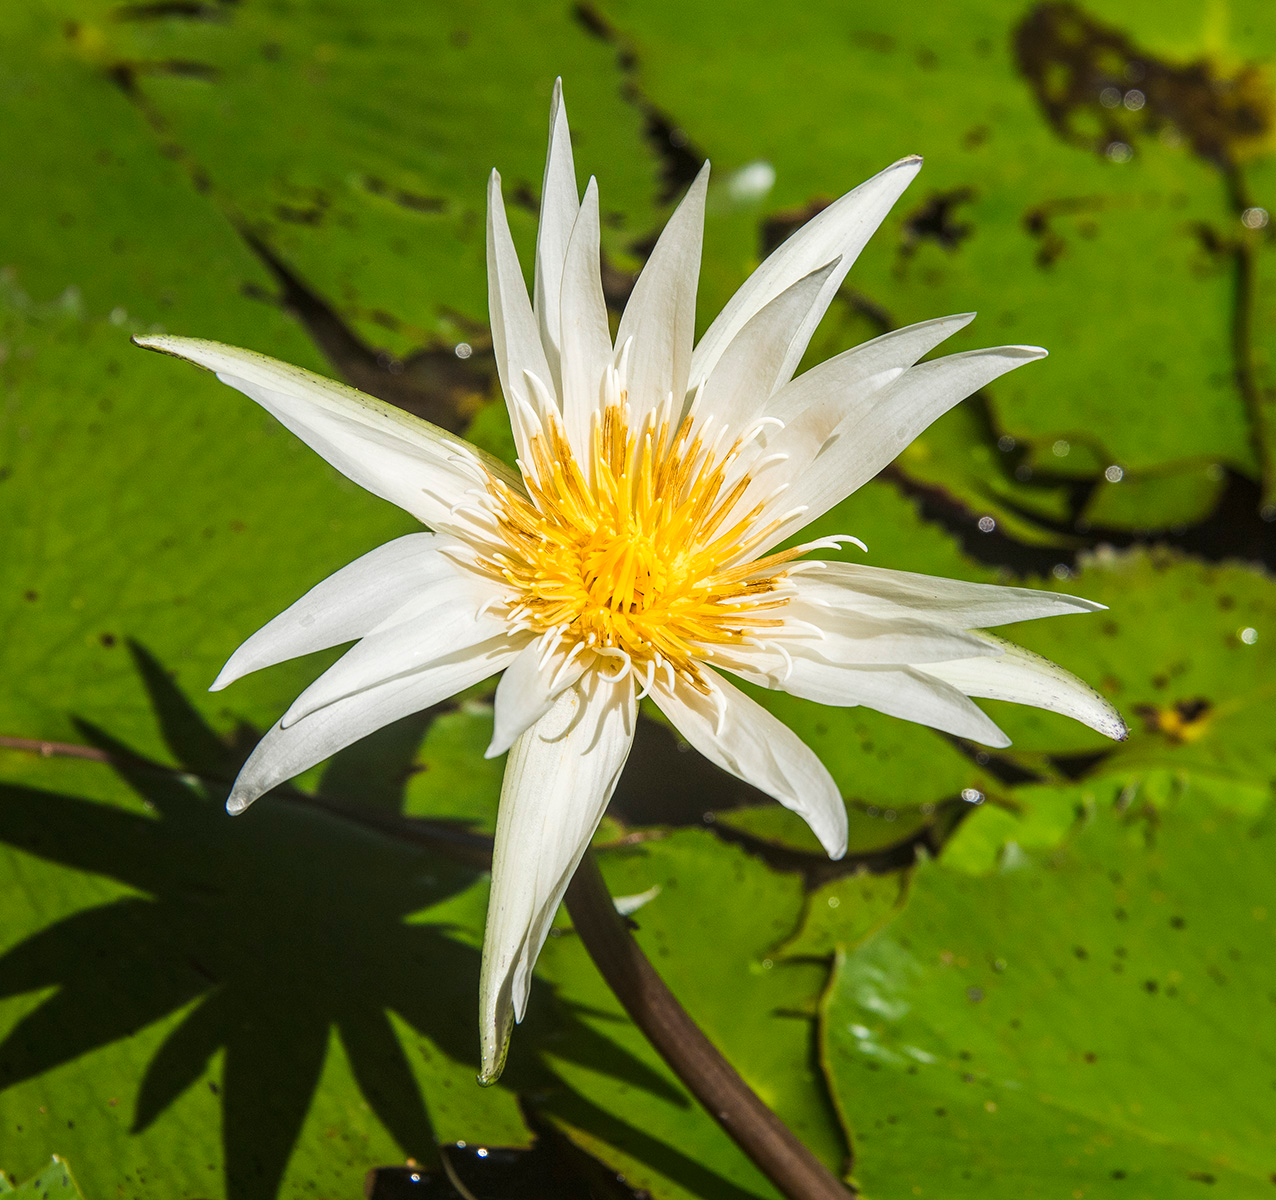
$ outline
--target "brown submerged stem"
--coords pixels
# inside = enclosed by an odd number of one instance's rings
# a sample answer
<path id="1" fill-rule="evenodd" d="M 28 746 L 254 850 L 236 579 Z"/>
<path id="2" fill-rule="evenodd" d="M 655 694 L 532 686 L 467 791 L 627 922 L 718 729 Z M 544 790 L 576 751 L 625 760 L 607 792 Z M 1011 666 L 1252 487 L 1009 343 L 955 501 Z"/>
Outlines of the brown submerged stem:
<path id="1" fill-rule="evenodd" d="M 753 1091 L 687 1014 L 647 959 L 615 907 L 592 852 L 587 852 L 566 894 L 566 904 L 575 929 L 600 973 L 635 1023 L 690 1092 L 788 1200 L 848 1200 L 853 1193 L 831 1173 Z"/>

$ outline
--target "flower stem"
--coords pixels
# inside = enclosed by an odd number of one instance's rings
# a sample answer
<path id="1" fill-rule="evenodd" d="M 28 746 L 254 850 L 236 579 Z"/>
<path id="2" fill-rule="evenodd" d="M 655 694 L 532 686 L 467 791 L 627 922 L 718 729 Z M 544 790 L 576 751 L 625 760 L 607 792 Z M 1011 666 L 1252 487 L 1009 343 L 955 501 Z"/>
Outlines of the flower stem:
<path id="1" fill-rule="evenodd" d="M 592 852 L 587 852 L 566 894 L 566 904 L 574 926 L 589 955 L 633 1021 L 693 1095 L 784 1196 L 792 1200 L 848 1200 L 852 1193 L 831 1173 L 751 1089 L 684 1010 L 647 959 L 615 907 Z"/>

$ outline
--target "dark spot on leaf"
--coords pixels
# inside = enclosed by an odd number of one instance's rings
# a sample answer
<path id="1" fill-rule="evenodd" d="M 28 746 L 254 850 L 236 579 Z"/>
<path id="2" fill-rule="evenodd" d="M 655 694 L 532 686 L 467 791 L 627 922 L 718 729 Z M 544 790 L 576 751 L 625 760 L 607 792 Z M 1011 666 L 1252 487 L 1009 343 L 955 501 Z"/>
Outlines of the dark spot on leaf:
<path id="1" fill-rule="evenodd" d="M 1158 982 L 1154 979 L 1148 979 L 1143 985 L 1145 990 L 1150 994 L 1154 994 L 1158 992 L 1159 988 Z"/>
<path id="2" fill-rule="evenodd" d="M 918 245 L 924 241 L 932 241 L 949 251 L 955 250 L 974 230 L 969 222 L 961 222 L 956 219 L 956 208 L 973 200 L 975 193 L 973 187 L 963 186 L 944 192 L 935 193 L 922 205 L 907 216 L 903 226 L 900 253 L 907 258 L 915 253 Z"/>
<path id="3" fill-rule="evenodd" d="M 116 639 L 114 635 L 110 633 L 104 633 L 100 635 L 99 640 L 102 646 L 108 648 L 114 647 L 116 644 Z"/>
<path id="4" fill-rule="evenodd" d="M 1086 1052 L 1084 1056 L 1084 1061 L 1087 1063 L 1092 1064 L 1097 1061 L 1097 1055 L 1093 1052 Z"/>
<path id="5" fill-rule="evenodd" d="M 1066 252 L 1067 241 L 1060 227 L 1062 222 L 1059 218 L 1073 217 L 1098 211 L 1103 207 L 1103 199 L 1098 197 L 1070 197 L 1049 201 L 1025 211 L 1022 220 L 1023 227 L 1038 244 L 1035 260 L 1039 267 L 1049 268 Z"/>
<path id="6" fill-rule="evenodd" d="M 1187 1173 L 1187 1178 L 1191 1181 L 1212 1185 L 1216 1182 L 1216 1177 L 1212 1174 L 1200 1171 L 1193 1171 Z"/>
<path id="7" fill-rule="evenodd" d="M 1166 142 L 1184 141 L 1199 156 L 1227 170 L 1263 142 L 1273 126 L 1273 97 L 1261 66 L 1247 63 L 1228 76 L 1206 58 L 1175 66 L 1138 48 L 1125 33 L 1103 24 L 1073 3 L 1044 3 L 1031 10 L 1015 30 L 1013 44 L 1018 67 L 1032 88 L 1047 120 L 1060 137 L 1104 155 L 1115 145 L 1130 148 L 1143 136 L 1157 136 Z"/>
<path id="8" fill-rule="evenodd" d="M 196 0 L 156 0 L 156 2 L 121 5 L 111 12 L 112 19 L 119 21 L 138 21 L 155 20 L 176 17 L 199 20 L 216 21 L 224 19 L 224 9 L 219 5 Z"/>
<path id="9" fill-rule="evenodd" d="M 895 49 L 896 43 L 895 38 L 890 35 L 873 31 L 853 31 L 850 36 L 851 43 L 879 53 L 890 53 Z"/>
<path id="10" fill-rule="evenodd" d="M 1186 923 L 1184 918 L 1180 916 L 1172 916 L 1170 919 L 1170 923 L 1171 927 L 1177 930 L 1181 930 L 1185 928 Z"/>
<path id="11" fill-rule="evenodd" d="M 968 1000 L 972 1003 L 978 1003 L 983 1000 L 985 994 L 983 989 L 976 986 L 972 986 L 967 989 L 966 993 Z"/>

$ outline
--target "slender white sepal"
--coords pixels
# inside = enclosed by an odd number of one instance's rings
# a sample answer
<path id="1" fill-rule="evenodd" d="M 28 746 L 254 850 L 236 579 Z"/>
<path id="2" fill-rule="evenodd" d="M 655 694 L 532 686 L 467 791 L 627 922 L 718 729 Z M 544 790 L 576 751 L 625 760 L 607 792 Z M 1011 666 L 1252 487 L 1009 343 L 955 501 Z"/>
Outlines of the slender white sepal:
<path id="1" fill-rule="evenodd" d="M 604 375 L 614 358 L 600 272 L 600 231 L 597 184 L 591 177 L 568 244 L 562 276 L 561 323 L 561 364 L 563 417 L 571 447 L 580 461 L 587 461 L 593 418 L 600 411 Z"/>
<path id="2" fill-rule="evenodd" d="M 959 629 L 983 628 L 1065 614 L 1104 611 L 1104 605 L 1079 597 L 1026 588 L 977 583 L 842 562 L 812 563 L 790 573 L 789 584 L 805 602 L 847 614 L 884 619 L 920 619 Z"/>
<path id="3" fill-rule="evenodd" d="M 525 461 L 530 461 L 529 440 L 534 428 L 527 415 L 534 398 L 523 375 L 529 371 L 546 384 L 552 384 L 554 376 L 547 361 L 536 317 L 533 313 L 522 272 L 509 228 L 501 192 L 499 172 L 492 171 L 488 190 L 487 239 L 488 294 L 494 356 L 503 393 L 506 399 L 518 454 Z"/>
<path id="4" fill-rule="evenodd" d="M 831 399 L 836 400 L 836 422 L 846 421 L 852 424 L 865 413 L 875 394 L 896 379 L 928 353 L 971 322 L 975 314 L 960 314 L 931 320 L 893 331 L 844 352 L 811 368 L 775 392 L 764 411 L 787 425 L 808 408 Z"/>
<path id="5" fill-rule="evenodd" d="M 636 712 L 632 675 L 612 684 L 595 671 L 559 696 L 553 708 L 515 742 L 509 756 L 498 814 L 480 986 L 481 1082 L 492 1083 L 501 1071 L 512 1025 L 523 1018 L 530 990 L 532 970 L 565 890 L 603 814 L 632 745 Z"/>
<path id="6" fill-rule="evenodd" d="M 504 669 L 517 653 L 500 637 L 433 663 L 429 667 L 385 681 L 332 704 L 286 728 L 277 723 L 261 740 L 239 773 L 226 805 L 230 813 L 240 813 L 262 794 L 388 724 L 440 702 Z"/>
<path id="7" fill-rule="evenodd" d="M 431 534 L 412 534 L 384 544 L 327 577 L 241 644 L 226 663 L 209 690 L 218 691 L 251 672 L 362 637 L 410 599 L 417 590 L 455 573 L 456 567 L 437 548 L 443 539 Z"/>
<path id="8" fill-rule="evenodd" d="M 836 259 L 812 272 L 789 287 L 755 314 L 732 341 L 703 384 L 701 412 L 711 412 L 738 437 L 765 411 L 774 392 L 786 381 L 783 377 L 791 344 L 840 260 Z"/>
<path id="9" fill-rule="evenodd" d="M 559 392 L 560 332 L 559 319 L 563 272 L 568 243 L 579 206 L 572 148 L 560 78 L 555 81 L 551 104 L 549 143 L 543 180 L 536 249 L 533 306 L 550 372 L 549 381 Z"/>
<path id="10" fill-rule="evenodd" d="M 619 324 L 615 345 L 622 347 L 629 341 L 632 348 L 626 371 L 631 427 L 640 428 L 647 414 L 672 396 L 679 413 L 688 389 L 694 335 L 696 299 L 702 244 L 705 199 L 710 165 L 706 162 L 659 238 L 634 287 Z"/>
<path id="11" fill-rule="evenodd" d="M 803 428 L 803 421 L 817 422 L 820 408 L 813 406 L 769 443 L 768 450 L 790 452 L 790 458 L 775 473 L 778 481 L 790 484 L 782 499 L 783 509 L 801 508 L 800 514 L 777 529 L 758 551 L 763 552 L 810 523 L 858 489 L 897 457 L 925 428 L 966 397 L 1011 370 L 1046 356 L 1044 349 L 1025 346 L 1008 346 L 962 353 L 919 364 L 876 393 L 866 413 L 842 419 L 819 441 L 826 426 L 816 424 L 814 430 Z"/>
<path id="12" fill-rule="evenodd" d="M 1114 706 L 1085 682 L 1056 664 L 1023 648 L 991 635 L 984 635 L 1003 649 L 1000 657 L 925 664 L 917 669 L 943 681 L 967 695 L 1028 705 L 1055 712 L 1079 721 L 1111 739 L 1122 741 L 1128 736 L 1128 729 Z"/>
<path id="13" fill-rule="evenodd" d="M 362 690 L 446 658 L 502 634 L 515 647 L 522 639 L 510 638 L 506 624 L 485 602 L 495 593 L 492 585 L 451 564 L 451 574 L 433 581 L 371 631 L 299 695 L 281 719 L 284 729 L 322 708 Z"/>
<path id="14" fill-rule="evenodd" d="M 722 310 L 697 346 L 689 378 L 692 389 L 708 376 L 732 340 L 754 315 L 789 286 L 826 263 L 840 259 L 837 269 L 828 277 L 817 300 L 790 346 L 788 375 L 796 369 L 812 333 L 861 250 L 920 169 L 922 158 L 912 155 L 897 162 L 840 198 L 795 232 L 758 267 Z"/>
<path id="15" fill-rule="evenodd" d="M 451 507 L 483 480 L 483 470 L 521 489 L 521 482 L 497 461 L 461 439 L 401 410 L 345 385 L 257 353 L 200 339 L 158 335 L 133 338 L 137 345 L 190 361 L 216 374 L 219 379 L 253 399 L 343 474 L 366 490 L 394 504 L 440 532 L 452 529 Z"/>

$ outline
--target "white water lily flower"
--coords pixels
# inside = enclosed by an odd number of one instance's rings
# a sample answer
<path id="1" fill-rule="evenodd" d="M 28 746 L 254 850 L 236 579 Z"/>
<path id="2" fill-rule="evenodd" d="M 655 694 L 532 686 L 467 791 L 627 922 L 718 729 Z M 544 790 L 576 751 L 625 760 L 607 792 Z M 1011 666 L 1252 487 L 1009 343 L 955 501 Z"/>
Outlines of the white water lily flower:
<path id="1" fill-rule="evenodd" d="M 236 650 L 212 687 L 289 658 L 357 639 L 357 644 L 301 694 L 246 762 L 227 803 L 231 812 L 372 731 L 500 672 L 490 756 L 510 750 L 499 807 L 480 999 L 483 1080 L 499 1074 L 512 1023 L 523 1018 L 534 965 L 558 905 L 611 796 L 633 741 L 638 699 L 649 695 L 689 743 L 716 764 L 801 814 L 833 858 L 846 849 L 847 813 L 831 774 L 797 735 L 729 682 L 723 672 L 830 705 L 862 705 L 997 747 L 1009 740 L 968 697 L 1011 700 L 1065 713 L 1116 739 L 1126 732 L 1115 709 L 1075 676 L 979 630 L 1009 622 L 1101 608 L 1085 599 L 804 558 L 849 537 L 776 548 L 880 471 L 926 426 L 970 393 L 1045 352 L 1017 345 L 918 361 L 973 318 L 968 313 L 890 332 L 792 378 L 812 333 L 856 256 L 921 166 L 918 157 L 902 159 L 822 211 L 755 270 L 693 349 L 707 164 L 670 220 L 639 277 L 612 341 L 600 278 L 599 207 L 593 179 L 579 199 L 565 112 L 556 88 L 536 252 L 534 294 L 529 300 L 494 172 L 488 192 L 488 269 L 493 348 L 520 458 L 518 475 L 460 439 L 350 388 L 251 352 L 184 337 L 146 336 L 138 344 L 194 361 L 255 400 L 356 483 L 406 510 L 430 529 L 382 545 L 320 583 Z"/>

